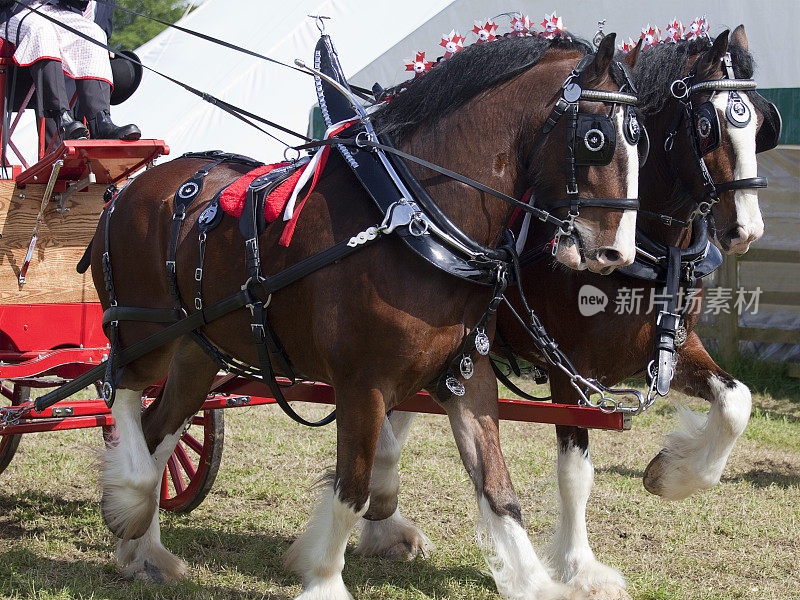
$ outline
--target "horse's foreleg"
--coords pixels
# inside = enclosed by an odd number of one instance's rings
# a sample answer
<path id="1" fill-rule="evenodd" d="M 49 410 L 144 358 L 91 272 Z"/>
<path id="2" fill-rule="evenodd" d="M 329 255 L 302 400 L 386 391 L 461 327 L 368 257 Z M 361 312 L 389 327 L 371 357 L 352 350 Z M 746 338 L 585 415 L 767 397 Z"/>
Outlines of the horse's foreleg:
<path id="1" fill-rule="evenodd" d="M 443 404 L 447 412 L 462 461 L 475 486 L 479 511 L 478 539 L 499 591 L 504 597 L 543 600 L 572 598 L 570 589 L 553 581 L 537 556 L 523 526 L 521 508 L 514 489 L 500 448 L 498 422 L 497 383 L 486 358 L 475 362 L 475 373 L 467 383 L 465 396 L 451 398 Z"/>
<path id="2" fill-rule="evenodd" d="M 371 386 L 360 386 L 356 389 L 351 386 L 336 386 L 337 462 L 335 475 L 324 479 L 319 485 L 317 502 L 305 530 L 288 550 L 285 559 L 286 567 L 302 576 L 304 590 L 296 600 L 348 600 L 352 598 L 346 588 L 341 575 L 345 563 L 344 554 L 351 531 L 369 508 L 370 479 L 376 446 L 386 411 L 382 393 Z"/>
<path id="3" fill-rule="evenodd" d="M 679 352 L 676 376 L 672 386 L 688 394 L 706 399 L 711 404 L 706 418 L 684 408 L 679 411 L 683 428 L 669 435 L 664 448 L 648 465 L 643 478 L 645 488 L 650 492 L 671 500 L 683 499 L 699 490 L 710 488 L 718 483 L 733 447 L 746 426 L 750 416 L 752 400 L 750 390 L 742 383 L 716 365 L 705 350 L 697 335 L 693 332 Z"/>
<path id="4" fill-rule="evenodd" d="M 140 418 L 141 433 L 146 444 L 143 460 L 148 460 L 157 476 L 155 483 L 150 482 L 148 499 L 153 505 L 146 531 L 136 539 L 118 539 L 115 557 L 118 565 L 126 577 L 157 583 L 182 579 L 188 572 L 186 563 L 171 553 L 161 544 L 158 505 L 161 479 L 167 462 L 183 432 L 185 425 L 203 404 L 217 369 L 200 348 L 190 341 L 182 341 L 172 359 L 172 363 L 162 398 L 151 405 Z M 137 410 L 141 412 L 140 401 Z"/>
<path id="5" fill-rule="evenodd" d="M 372 471 L 369 514 L 365 515 L 357 549 L 358 553 L 368 556 L 411 559 L 417 556 L 429 557 L 434 547 L 428 538 L 412 523 L 401 514 L 398 505 L 399 480 L 398 468 L 402 447 L 406 440 L 416 413 L 400 411 L 393 411 L 385 420 L 379 437 Z"/>
<path id="6" fill-rule="evenodd" d="M 568 426 L 557 426 L 558 448 L 558 460 L 557 464 L 560 505 L 559 526 L 548 550 L 550 563 L 561 580 L 590 594 L 592 598 L 611 598 L 618 599 L 629 598 L 624 579 L 618 571 L 597 561 L 589 545 L 586 521 L 586 508 L 594 478 L 594 470 L 589 451 L 589 438 L 587 429 Z"/>

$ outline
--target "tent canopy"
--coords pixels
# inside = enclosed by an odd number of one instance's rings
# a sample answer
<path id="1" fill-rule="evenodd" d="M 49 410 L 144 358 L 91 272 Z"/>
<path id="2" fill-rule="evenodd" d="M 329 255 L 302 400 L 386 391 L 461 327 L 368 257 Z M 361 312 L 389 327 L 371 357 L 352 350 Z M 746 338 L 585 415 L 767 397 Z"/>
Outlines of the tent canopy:
<path id="1" fill-rule="evenodd" d="M 537 23 L 554 9 L 549 1 L 529 0 L 510 5 L 498 0 L 408 0 L 400 4 L 386 0 L 309 0 L 295 4 L 270 0 L 206 0 L 180 22 L 182 26 L 212 35 L 292 65 L 297 57 L 310 64 L 319 34 L 313 15 L 327 15 L 326 30 L 333 38 L 347 76 L 356 84 L 367 87 L 378 81 L 384 86 L 398 83 L 410 76 L 403 63 L 421 49 L 434 59 L 444 51 L 438 44 L 442 35 L 455 28 L 473 42 L 473 21 L 521 9 Z M 312 78 L 296 71 L 227 49 L 169 28 L 136 51 L 143 63 L 211 94 L 304 134 L 315 98 Z M 147 70 L 140 87 L 134 96 L 111 112 L 116 123 L 137 122 L 144 136 L 165 139 L 176 157 L 184 152 L 219 148 L 271 162 L 282 157 L 284 145 Z M 714 33 L 745 22 L 750 43 L 758 63 L 757 79 L 761 88 L 777 88 L 787 129 L 791 131 L 800 107 L 800 62 L 782 51 L 793 45 L 796 23 L 800 22 L 800 3 L 793 0 L 773 0 L 767 12 L 760 4 L 739 0 L 707 0 L 703 7 Z M 695 2 L 683 0 L 657 5 L 630 0 L 595 0 L 588 4 L 584 2 L 564 3 L 559 12 L 568 30 L 591 39 L 600 19 L 606 19 L 605 32 L 617 32 L 620 39 L 635 38 L 648 22 L 663 28 L 676 16 L 687 26 L 699 13 Z M 301 140 L 270 129 L 279 138 L 294 145 Z M 496 16 L 501 31 L 508 29 L 509 17 Z M 780 14 L 780 18 L 771 18 L 764 13 Z M 35 137 L 31 124 L 28 136 Z"/>

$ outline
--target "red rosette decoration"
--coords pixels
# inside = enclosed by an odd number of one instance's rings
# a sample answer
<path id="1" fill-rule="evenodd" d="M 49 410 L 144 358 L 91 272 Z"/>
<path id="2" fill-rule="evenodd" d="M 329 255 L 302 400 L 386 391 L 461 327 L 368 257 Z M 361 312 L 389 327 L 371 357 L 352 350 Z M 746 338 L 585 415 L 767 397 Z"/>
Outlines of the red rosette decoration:
<path id="1" fill-rule="evenodd" d="M 643 28 L 641 34 L 640 39 L 644 39 L 643 46 L 643 50 L 657 44 L 661 41 L 661 29 L 652 26 L 648 23 L 647 27 Z"/>
<path id="2" fill-rule="evenodd" d="M 530 18 L 522 13 L 516 13 L 513 17 L 511 23 L 511 36 L 521 37 L 527 35 L 531 30 L 533 26 L 533 23 Z"/>
<path id="3" fill-rule="evenodd" d="M 443 35 L 439 45 L 445 49 L 444 60 L 452 56 L 463 48 L 465 37 L 453 30 L 448 34 Z"/>
<path id="4" fill-rule="evenodd" d="M 543 36 L 549 39 L 551 39 L 562 33 L 564 29 L 563 26 L 562 18 L 554 12 L 548 16 L 546 13 L 541 25 L 544 29 Z"/>
<path id="5" fill-rule="evenodd" d="M 499 26 L 490 19 L 483 21 L 475 21 L 472 31 L 477 35 L 478 39 L 476 43 L 478 44 L 496 40 L 497 38 L 495 34 Z"/>
<path id="6" fill-rule="evenodd" d="M 431 69 L 434 62 L 425 60 L 425 52 L 419 51 L 414 59 L 408 59 L 405 64 L 406 71 L 413 71 L 416 77 Z"/>

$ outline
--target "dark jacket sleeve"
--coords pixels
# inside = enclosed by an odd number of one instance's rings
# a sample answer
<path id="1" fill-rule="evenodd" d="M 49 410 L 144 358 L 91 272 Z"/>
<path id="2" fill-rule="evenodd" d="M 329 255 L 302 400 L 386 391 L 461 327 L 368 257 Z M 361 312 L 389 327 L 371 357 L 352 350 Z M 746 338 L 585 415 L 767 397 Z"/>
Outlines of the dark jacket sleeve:
<path id="1" fill-rule="evenodd" d="M 113 29 L 113 15 L 114 11 L 113 6 L 102 3 L 96 3 L 95 10 L 95 22 L 105 31 L 108 38 L 110 40 Z"/>
<path id="2" fill-rule="evenodd" d="M 0 23 L 5 23 L 9 19 L 15 14 L 21 11 L 24 7 L 19 5 L 15 3 L 11 0 L 7 1 L 0 0 Z"/>

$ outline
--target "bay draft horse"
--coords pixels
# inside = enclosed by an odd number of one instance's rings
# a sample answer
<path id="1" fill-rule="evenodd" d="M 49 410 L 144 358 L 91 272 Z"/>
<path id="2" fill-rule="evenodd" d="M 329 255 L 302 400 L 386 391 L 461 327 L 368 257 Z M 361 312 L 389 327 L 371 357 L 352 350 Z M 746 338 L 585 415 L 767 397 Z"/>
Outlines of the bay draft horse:
<path id="1" fill-rule="evenodd" d="M 490 300 L 490 289 L 447 275 L 413 255 L 399 240 L 389 236 L 274 293 L 269 306 L 271 322 L 295 368 L 307 378 L 331 383 L 336 393 L 337 457 L 335 472 L 318 486 L 318 502 L 305 529 L 288 551 L 286 565 L 303 578 L 302 600 L 351 598 L 341 578 L 348 536 L 361 517 L 385 520 L 395 509 L 369 494 L 375 446 L 387 411 L 424 388 L 431 389 Z M 518 199 L 530 187 L 539 199 L 561 198 L 566 185 L 567 128 L 562 118 L 532 162 L 527 157 L 569 74 L 589 51 L 588 44 L 563 38 L 552 41 L 536 37 L 504 39 L 467 48 L 407 85 L 374 119 L 387 131 L 403 129 L 401 148 L 478 180 Z M 186 335 L 125 366 L 112 409 L 120 439 L 104 452 L 101 477 L 103 518 L 117 538 L 116 560 L 127 576 L 153 581 L 175 580 L 186 575 L 187 565 L 161 545 L 157 506 L 160 477 L 185 424 L 202 406 L 219 367 Z M 496 384 L 485 358 L 476 362 L 476 384 L 467 381 L 465 396 L 444 402 L 464 464 L 478 491 L 481 517 L 490 527 L 489 539 L 505 563 L 497 587 L 519 597 L 564 598 L 572 591 L 551 579 L 537 558 L 521 524 L 520 507 L 499 447 Z M 166 269 L 175 190 L 209 161 L 182 157 L 144 172 L 118 195 L 112 217 L 103 213 L 92 247 L 92 275 L 105 310 L 110 305 L 101 265 L 107 220 L 114 288 L 120 306 L 171 308 Z M 303 212 L 289 248 L 279 246 L 280 227 L 270 226 L 259 239 L 266 278 L 365 229 L 382 219 L 341 158 L 334 152 Z M 605 272 L 633 261 L 635 210 L 581 209 L 569 247 L 558 248 L 557 259 Z M 477 242 L 496 245 L 511 214 L 509 206 L 463 185 L 437 177 L 421 181 L 448 216 Z M 209 305 L 238 291 L 247 277 L 242 241 L 234 218 L 226 215 L 206 241 L 203 301 Z M 577 167 L 581 195 L 596 198 L 637 197 L 638 155 L 622 131 L 622 106 L 614 104 L 616 151 L 607 166 Z M 245 169 L 226 162 L 210 170 L 201 194 L 187 211 L 175 255 L 180 296 L 193 298 L 198 260 L 198 217 L 214 192 L 241 175 Z M 221 350 L 247 364 L 258 364 L 249 312 L 242 308 L 202 328 L 203 333 Z M 583 88 L 618 91 L 623 83 L 609 70 L 615 50 L 613 34 L 606 38 L 580 77 Z M 119 322 L 119 340 L 124 348 L 163 328 L 163 324 Z M 141 414 L 141 391 L 166 376 L 163 397 Z M 580 101 L 582 111 L 607 114 L 610 108 L 602 103 Z"/>
<path id="2" fill-rule="evenodd" d="M 734 29 L 729 49 L 727 30 L 712 43 L 707 40 L 658 45 L 641 52 L 634 74 L 652 150 L 640 173 L 641 211 L 664 213 L 685 221 L 703 196 L 703 180 L 685 128 L 680 126 L 671 153 L 664 150 L 667 132 L 680 105 L 670 92 L 672 82 L 685 76 L 697 61 L 699 82 L 723 78 L 721 58 L 730 49 L 736 76 L 745 80 L 753 77 L 753 63 L 743 25 Z M 523 287 L 536 314 L 581 374 L 611 385 L 643 372 L 653 356 L 655 315 L 642 312 L 616 315 L 612 309 L 587 318 L 579 313 L 579 291 L 584 284 L 597 287 L 613 300 L 620 288 L 643 287 L 645 309 L 652 290 L 659 291 L 656 283 L 633 279 L 617 272 L 608 277 L 566 270 L 544 261 L 523 268 Z M 645 488 L 672 501 L 717 484 L 733 446 L 749 420 L 752 399 L 748 388 L 714 363 L 693 330 L 700 316 L 700 304 L 687 316 L 688 340 L 678 348 L 674 388 L 709 401 L 711 408 L 705 420 L 686 410 L 684 428 L 668 436 L 666 446 L 651 462 L 644 473 Z M 624 577 L 616 570 L 597 561 L 588 543 L 585 512 L 594 476 L 587 429 L 558 425 L 558 483 L 560 495 L 560 523 L 547 553 L 559 580 L 609 598 L 626 595 Z M 754 92 L 740 95 L 754 116 L 745 127 L 734 127 L 725 116 L 729 92 L 716 92 L 711 99 L 724 125 L 720 147 L 704 157 L 716 184 L 756 176 L 756 152 L 763 134 L 766 148 L 775 146 L 780 125 L 766 100 Z M 764 231 L 755 189 L 722 192 L 721 201 L 712 208 L 713 240 L 723 251 L 743 253 Z M 358 548 L 362 554 L 404 557 L 428 554 L 432 549 L 431 541 L 397 510 L 385 522 L 364 521 Z M 395 411 L 387 419 L 376 456 L 372 497 L 374 502 L 379 489 L 387 504 L 396 506 L 399 482 L 397 468 L 402 444 L 407 439 L 414 413 Z M 543 368 L 549 367 L 530 339 L 521 332 L 509 310 L 500 307 L 497 325 L 514 353 Z M 644 218 L 640 211 L 637 226 L 659 243 L 688 247 L 691 231 Z M 553 402 L 576 404 L 579 400 L 567 377 L 558 369 L 549 369 Z M 710 99 L 708 92 L 692 100 L 697 105 Z M 507 295 L 519 309 L 513 290 Z M 575 300 L 553 302 L 553 298 Z"/>

